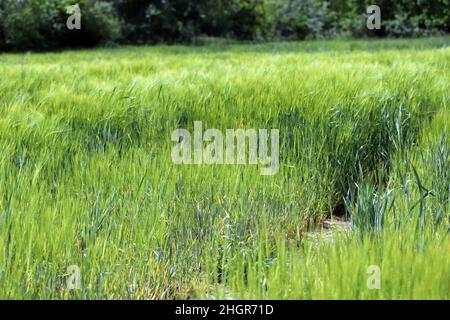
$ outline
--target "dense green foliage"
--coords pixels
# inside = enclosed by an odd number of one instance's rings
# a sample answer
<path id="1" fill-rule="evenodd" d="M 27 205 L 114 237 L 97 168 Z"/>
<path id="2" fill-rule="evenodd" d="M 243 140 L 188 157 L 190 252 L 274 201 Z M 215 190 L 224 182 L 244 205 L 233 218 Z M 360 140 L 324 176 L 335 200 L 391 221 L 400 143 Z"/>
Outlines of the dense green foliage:
<path id="1" fill-rule="evenodd" d="M 66 8 L 74 1 L 62 0 L 0 0 L 0 34 L 3 38 L 0 43 L 3 48 L 18 49 L 33 49 L 46 50 L 70 46 L 74 44 L 78 46 L 92 46 L 118 40 L 120 33 L 120 24 L 115 9 L 112 4 L 104 1 L 86 0 L 78 1 L 82 10 L 83 26 L 81 30 L 73 31 L 67 30 L 66 23 L 68 15 Z"/>
<path id="2" fill-rule="evenodd" d="M 417 40 L 321 41 L 243 45 L 127 47 L 46 54 L 0 54 L 0 286 L 0 298 L 184 298 L 188 297 L 283 298 L 414 298 L 450 299 L 449 211 L 450 187 L 449 37 Z M 210 128 L 280 128 L 280 172 L 274 176 L 261 176 L 256 165 L 174 165 L 171 158 L 171 132 L 180 127 L 191 129 L 198 119 Z M 336 234 L 333 242 L 322 241 L 321 234 L 310 235 L 323 219 L 339 213 L 341 207 L 352 220 L 352 233 Z M 67 266 L 78 265 L 81 269 L 81 289 L 70 291 L 66 286 Z M 369 290 L 366 285 L 368 265 L 381 267 L 381 290 Z"/>
<path id="3" fill-rule="evenodd" d="M 380 0 L 376 1 L 362 0 L 220 0 L 93 0 L 0 0 L 0 50 L 10 49 L 19 50 L 28 49 L 45 50 L 71 46 L 88 46 L 116 42 L 135 44 L 163 42 L 169 43 L 180 42 L 189 42 L 201 36 L 224 37 L 245 40 L 301 39 L 331 37 L 344 35 L 359 36 L 418 36 L 449 32 L 450 20 L 450 0 Z M 64 26 L 67 18 L 66 7 L 78 2 L 82 15 L 82 30 L 70 31 Z M 371 3 L 381 6 L 382 20 L 382 29 L 373 31 L 366 29 L 367 8 Z"/>

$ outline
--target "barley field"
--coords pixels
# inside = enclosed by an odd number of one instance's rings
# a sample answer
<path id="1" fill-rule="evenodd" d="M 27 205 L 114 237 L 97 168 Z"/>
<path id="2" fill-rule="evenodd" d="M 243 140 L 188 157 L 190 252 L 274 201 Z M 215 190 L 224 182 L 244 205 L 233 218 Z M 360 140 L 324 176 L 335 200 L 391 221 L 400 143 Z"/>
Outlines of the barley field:
<path id="1" fill-rule="evenodd" d="M 32 299 L 450 299 L 450 111 L 450 37 L 407 40 L 341 40 L 259 44 L 215 43 L 205 46 L 165 46 L 123 47 L 50 53 L 0 54 L 0 299 Z M 258 165 L 174 165 L 171 156 L 171 133 L 178 128 L 193 129 L 195 121 L 202 121 L 204 128 L 279 129 L 280 169 L 276 175 L 261 176 Z M 79 269 L 79 286 L 74 289 L 66 286 L 72 265 Z M 347 227 L 329 231 L 324 224 L 339 221 Z"/>

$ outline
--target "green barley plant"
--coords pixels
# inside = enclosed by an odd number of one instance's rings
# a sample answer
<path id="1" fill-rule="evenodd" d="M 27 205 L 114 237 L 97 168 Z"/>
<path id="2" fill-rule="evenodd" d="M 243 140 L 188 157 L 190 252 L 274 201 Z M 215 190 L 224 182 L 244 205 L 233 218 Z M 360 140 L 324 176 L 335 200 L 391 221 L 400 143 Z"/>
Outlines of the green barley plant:
<path id="1" fill-rule="evenodd" d="M 449 37 L 408 40 L 313 41 L 259 44 L 214 44 L 194 47 L 180 46 L 128 47 L 35 54 L 0 54 L 0 298 L 35 299 L 190 299 L 222 298 L 331 299 L 450 299 L 450 249 L 449 88 L 450 41 Z M 260 176 L 258 165 L 175 165 L 171 158 L 171 134 L 177 127 L 193 131 L 194 121 L 202 121 L 206 129 L 280 129 L 280 172 L 274 176 Z M 347 232 L 334 232 L 330 239 L 320 227 L 329 219 L 347 220 L 353 226 Z M 381 272 L 381 288 L 368 288 L 368 266 L 378 266 Z M 80 269 L 80 287 L 67 286 L 73 265 Z"/>

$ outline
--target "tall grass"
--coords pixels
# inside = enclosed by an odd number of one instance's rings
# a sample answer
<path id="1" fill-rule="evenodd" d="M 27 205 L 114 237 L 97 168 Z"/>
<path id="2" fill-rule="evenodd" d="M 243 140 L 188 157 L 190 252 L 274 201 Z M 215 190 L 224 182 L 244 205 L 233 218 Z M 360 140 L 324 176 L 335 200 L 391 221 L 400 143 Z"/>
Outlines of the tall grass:
<path id="1" fill-rule="evenodd" d="M 449 37 L 406 41 L 342 41 L 200 47 L 137 47 L 44 54 L 0 55 L 0 298 L 127 298 L 140 299 L 228 297 L 243 298 L 449 298 L 449 137 Z M 275 176 L 260 176 L 257 166 L 215 165 L 176 165 L 172 164 L 170 132 L 179 127 L 192 129 L 194 120 L 202 120 L 206 128 L 280 128 L 280 173 Z M 343 213 L 352 220 L 353 233 L 338 237 L 332 242 L 315 242 L 304 235 L 327 217 Z M 378 265 L 382 273 L 381 290 L 368 290 L 366 283 L 368 265 Z M 81 268 L 82 289 L 67 290 L 67 266 L 77 265 Z"/>

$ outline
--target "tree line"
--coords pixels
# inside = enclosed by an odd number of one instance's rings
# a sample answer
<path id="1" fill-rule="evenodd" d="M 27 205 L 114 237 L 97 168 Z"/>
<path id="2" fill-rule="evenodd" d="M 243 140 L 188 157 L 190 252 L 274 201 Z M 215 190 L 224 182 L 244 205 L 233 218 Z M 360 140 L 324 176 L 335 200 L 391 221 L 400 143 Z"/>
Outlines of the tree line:
<path id="1" fill-rule="evenodd" d="M 282 40 L 297 40 L 345 36 L 360 37 L 406 37 L 448 33 L 450 24 L 450 0 L 275 0 L 81 0 L 0 0 L 0 51 L 11 50 L 51 50 L 69 47 L 87 47 L 119 43 L 124 44 L 189 43 L 205 37 L 218 37 L 241 40 L 261 41 Z M 367 7 L 374 4 L 381 8 L 382 27 L 378 30 L 368 30 L 366 26 Z M 80 7 L 82 26 L 80 30 L 69 30 L 66 25 L 68 17 L 67 7 L 75 4 Z"/>

